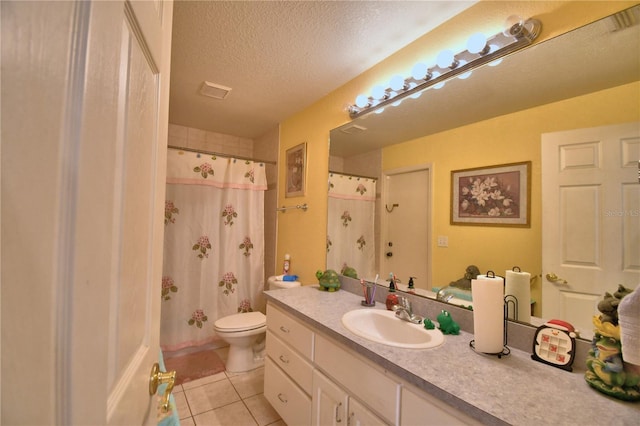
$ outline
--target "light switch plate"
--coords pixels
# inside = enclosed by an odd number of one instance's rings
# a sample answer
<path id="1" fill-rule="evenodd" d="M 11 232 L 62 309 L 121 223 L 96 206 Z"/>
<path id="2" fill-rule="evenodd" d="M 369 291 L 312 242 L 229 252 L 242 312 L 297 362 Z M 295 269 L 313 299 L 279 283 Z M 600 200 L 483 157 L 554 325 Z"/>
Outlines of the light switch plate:
<path id="1" fill-rule="evenodd" d="M 448 237 L 446 236 L 438 236 L 437 241 L 437 246 L 440 247 L 448 247 Z"/>

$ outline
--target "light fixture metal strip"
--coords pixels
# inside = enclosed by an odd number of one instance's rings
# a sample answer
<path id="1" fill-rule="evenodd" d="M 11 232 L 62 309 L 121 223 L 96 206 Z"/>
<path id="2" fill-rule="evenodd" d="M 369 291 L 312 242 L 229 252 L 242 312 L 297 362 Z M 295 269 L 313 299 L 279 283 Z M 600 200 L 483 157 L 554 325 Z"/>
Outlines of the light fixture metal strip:
<path id="1" fill-rule="evenodd" d="M 416 79 L 410 76 L 404 80 L 406 89 L 398 91 L 389 88 L 385 89 L 384 99 L 378 100 L 369 97 L 370 105 L 361 108 L 353 104 L 349 109 L 351 118 L 355 118 L 403 99 L 425 89 L 429 88 L 504 57 L 532 44 L 539 34 L 542 26 L 540 20 L 530 19 L 521 25 L 514 25 L 510 30 L 510 35 L 499 33 L 488 39 L 486 46 L 496 45 L 500 46 L 494 52 L 473 54 L 466 50 L 454 55 L 454 60 L 458 62 L 466 62 L 452 68 L 442 68 L 437 65 L 427 69 L 425 76 L 428 79 Z M 431 77 L 437 73 L 436 77 Z"/>

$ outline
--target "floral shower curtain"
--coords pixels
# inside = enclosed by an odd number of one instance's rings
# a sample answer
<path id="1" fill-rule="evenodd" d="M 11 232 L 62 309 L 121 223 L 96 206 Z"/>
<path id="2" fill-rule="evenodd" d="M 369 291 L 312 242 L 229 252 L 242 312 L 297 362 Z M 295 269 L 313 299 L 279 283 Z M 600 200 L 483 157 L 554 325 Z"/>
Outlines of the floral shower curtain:
<path id="1" fill-rule="evenodd" d="M 372 278 L 375 274 L 375 246 L 374 225 L 376 190 L 376 179 L 357 177 L 336 173 L 330 173 L 329 179 L 328 210 L 327 259 L 327 267 L 340 272 L 345 264 L 355 269 L 359 278 Z"/>
<path id="2" fill-rule="evenodd" d="M 213 324 L 217 319 L 234 313 L 251 311 L 262 304 L 264 281 L 264 192 L 267 188 L 264 164 L 248 161 L 169 149 L 168 158 L 165 212 L 165 225 L 160 346 L 166 351 L 174 351 L 185 347 L 206 344 L 216 339 Z"/>

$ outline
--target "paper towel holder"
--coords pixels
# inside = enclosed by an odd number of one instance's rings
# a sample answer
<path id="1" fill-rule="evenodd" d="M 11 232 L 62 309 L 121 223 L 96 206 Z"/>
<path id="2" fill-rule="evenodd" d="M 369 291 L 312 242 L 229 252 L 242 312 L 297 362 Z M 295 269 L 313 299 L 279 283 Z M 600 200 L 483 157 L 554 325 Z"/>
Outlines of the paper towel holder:
<path id="1" fill-rule="evenodd" d="M 470 341 L 469 345 L 476 353 L 488 355 L 493 356 L 497 356 L 498 358 L 502 358 L 502 356 L 508 356 L 510 353 L 510 349 L 507 345 L 508 315 L 508 307 L 507 296 L 505 296 L 504 301 L 503 314 L 504 326 L 503 343 L 503 347 L 502 351 L 495 353 L 489 353 L 476 351 L 475 346 L 475 339 Z M 486 274 L 487 277 L 493 278 L 497 277 L 494 271 L 489 270 Z M 516 300 L 516 310 L 517 308 L 517 298 Z M 504 276 L 503 279 L 504 284 Z"/>

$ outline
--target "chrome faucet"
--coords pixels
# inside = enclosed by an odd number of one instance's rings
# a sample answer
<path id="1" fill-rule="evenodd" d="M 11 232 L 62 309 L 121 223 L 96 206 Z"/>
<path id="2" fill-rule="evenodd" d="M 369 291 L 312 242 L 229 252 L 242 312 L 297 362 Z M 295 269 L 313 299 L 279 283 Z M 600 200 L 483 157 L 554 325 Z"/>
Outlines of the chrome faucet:
<path id="1" fill-rule="evenodd" d="M 419 324 L 423 321 L 423 317 L 420 316 L 413 313 L 411 304 L 409 300 L 405 297 L 398 297 L 399 304 L 393 306 L 396 316 L 400 319 L 412 323 Z"/>

